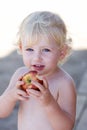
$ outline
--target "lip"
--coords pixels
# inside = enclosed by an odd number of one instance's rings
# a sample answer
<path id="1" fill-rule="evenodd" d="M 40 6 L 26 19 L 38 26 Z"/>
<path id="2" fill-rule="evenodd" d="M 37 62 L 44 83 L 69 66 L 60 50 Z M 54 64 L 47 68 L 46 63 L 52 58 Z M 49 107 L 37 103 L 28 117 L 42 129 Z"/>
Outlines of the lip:
<path id="1" fill-rule="evenodd" d="M 42 71 L 43 70 L 45 66 L 43 65 L 38 65 L 40 64 L 36 65 L 37 64 L 33 65 L 32 64 L 33 69 L 37 71 Z"/>

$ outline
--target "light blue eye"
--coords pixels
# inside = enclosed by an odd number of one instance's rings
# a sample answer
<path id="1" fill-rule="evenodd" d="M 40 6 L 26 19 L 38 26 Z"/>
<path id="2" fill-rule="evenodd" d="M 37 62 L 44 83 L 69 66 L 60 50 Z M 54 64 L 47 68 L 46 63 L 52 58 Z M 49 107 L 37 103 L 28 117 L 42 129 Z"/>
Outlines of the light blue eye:
<path id="1" fill-rule="evenodd" d="M 29 48 L 25 50 L 28 51 L 32 52 L 34 50 L 32 48 Z"/>
<path id="2" fill-rule="evenodd" d="M 46 52 L 50 52 L 50 49 L 45 48 L 41 51 Z"/>

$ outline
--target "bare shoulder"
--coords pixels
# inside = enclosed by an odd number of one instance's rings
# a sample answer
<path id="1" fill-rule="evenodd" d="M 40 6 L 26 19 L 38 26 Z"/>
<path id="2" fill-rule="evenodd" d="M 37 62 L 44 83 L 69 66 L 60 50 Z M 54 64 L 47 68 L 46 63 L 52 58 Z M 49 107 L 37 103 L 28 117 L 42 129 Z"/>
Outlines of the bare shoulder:
<path id="1" fill-rule="evenodd" d="M 29 71 L 29 69 L 28 68 L 24 66 L 25 67 L 21 67 L 16 70 L 12 77 L 18 77 L 23 75 Z"/>
<path id="2" fill-rule="evenodd" d="M 10 86 L 14 86 L 11 84 L 15 84 L 16 81 L 17 83 L 17 80 L 23 76 L 23 75 L 29 71 L 30 70 L 26 67 L 21 67 L 16 70 L 11 78 L 9 85 Z"/>
<path id="3" fill-rule="evenodd" d="M 59 89 L 63 91 L 69 91 L 67 90 L 72 89 L 76 90 L 76 88 L 75 83 L 73 79 L 67 72 L 62 69 L 61 70 L 60 74 L 61 72 L 60 76 L 61 74 L 60 78 L 61 86 Z"/>
<path id="4" fill-rule="evenodd" d="M 60 106 L 64 111 L 70 115 L 73 120 L 75 120 L 76 108 L 76 89 L 74 81 L 70 75 L 66 72 L 63 70 L 61 70 L 61 77 L 60 81 L 59 94 L 58 102 Z"/>
<path id="5" fill-rule="evenodd" d="M 18 75 L 23 74 L 29 71 L 30 70 L 26 67 L 24 66 L 19 68 L 15 71 L 14 75 Z"/>

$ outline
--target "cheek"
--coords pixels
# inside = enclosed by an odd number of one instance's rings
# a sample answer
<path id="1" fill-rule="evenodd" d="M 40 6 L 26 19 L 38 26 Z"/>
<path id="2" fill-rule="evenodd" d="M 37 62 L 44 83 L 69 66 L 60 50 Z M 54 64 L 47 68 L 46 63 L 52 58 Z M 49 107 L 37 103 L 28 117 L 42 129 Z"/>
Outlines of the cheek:
<path id="1" fill-rule="evenodd" d="M 59 59 L 59 57 L 60 57 L 58 53 L 53 54 L 50 58 L 50 59 L 53 63 L 57 63 Z"/>
<path id="2" fill-rule="evenodd" d="M 29 65 L 30 63 L 30 57 L 28 55 L 24 54 L 23 55 L 23 61 L 25 65 Z"/>
<path id="3" fill-rule="evenodd" d="M 53 58 L 51 62 L 56 65 L 58 62 L 58 57 L 54 57 L 56 58 Z"/>
<path id="4" fill-rule="evenodd" d="M 47 57 L 46 57 L 45 61 L 46 59 L 47 64 L 49 64 L 49 66 L 52 65 L 57 65 L 59 57 L 56 55 L 55 56 Z"/>

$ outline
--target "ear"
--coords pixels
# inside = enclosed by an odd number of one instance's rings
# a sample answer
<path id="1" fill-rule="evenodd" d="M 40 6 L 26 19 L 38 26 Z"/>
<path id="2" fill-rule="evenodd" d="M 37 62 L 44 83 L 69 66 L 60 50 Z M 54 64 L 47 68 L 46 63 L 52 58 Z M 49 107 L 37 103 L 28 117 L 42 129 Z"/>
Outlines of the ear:
<path id="1" fill-rule="evenodd" d="M 64 45 L 63 46 L 60 51 L 60 60 L 63 60 L 64 59 L 66 55 L 68 50 L 68 46 L 66 44 Z"/>
<path id="2" fill-rule="evenodd" d="M 19 43 L 19 50 L 22 51 L 22 45 L 23 44 Z"/>
<path id="3" fill-rule="evenodd" d="M 66 54 L 64 51 L 62 51 L 60 52 L 60 56 L 59 60 L 61 61 L 65 58 Z"/>
<path id="4" fill-rule="evenodd" d="M 18 51 L 17 49 L 18 54 L 20 54 L 21 56 L 22 52 L 22 44 L 20 42 L 18 45 Z"/>

